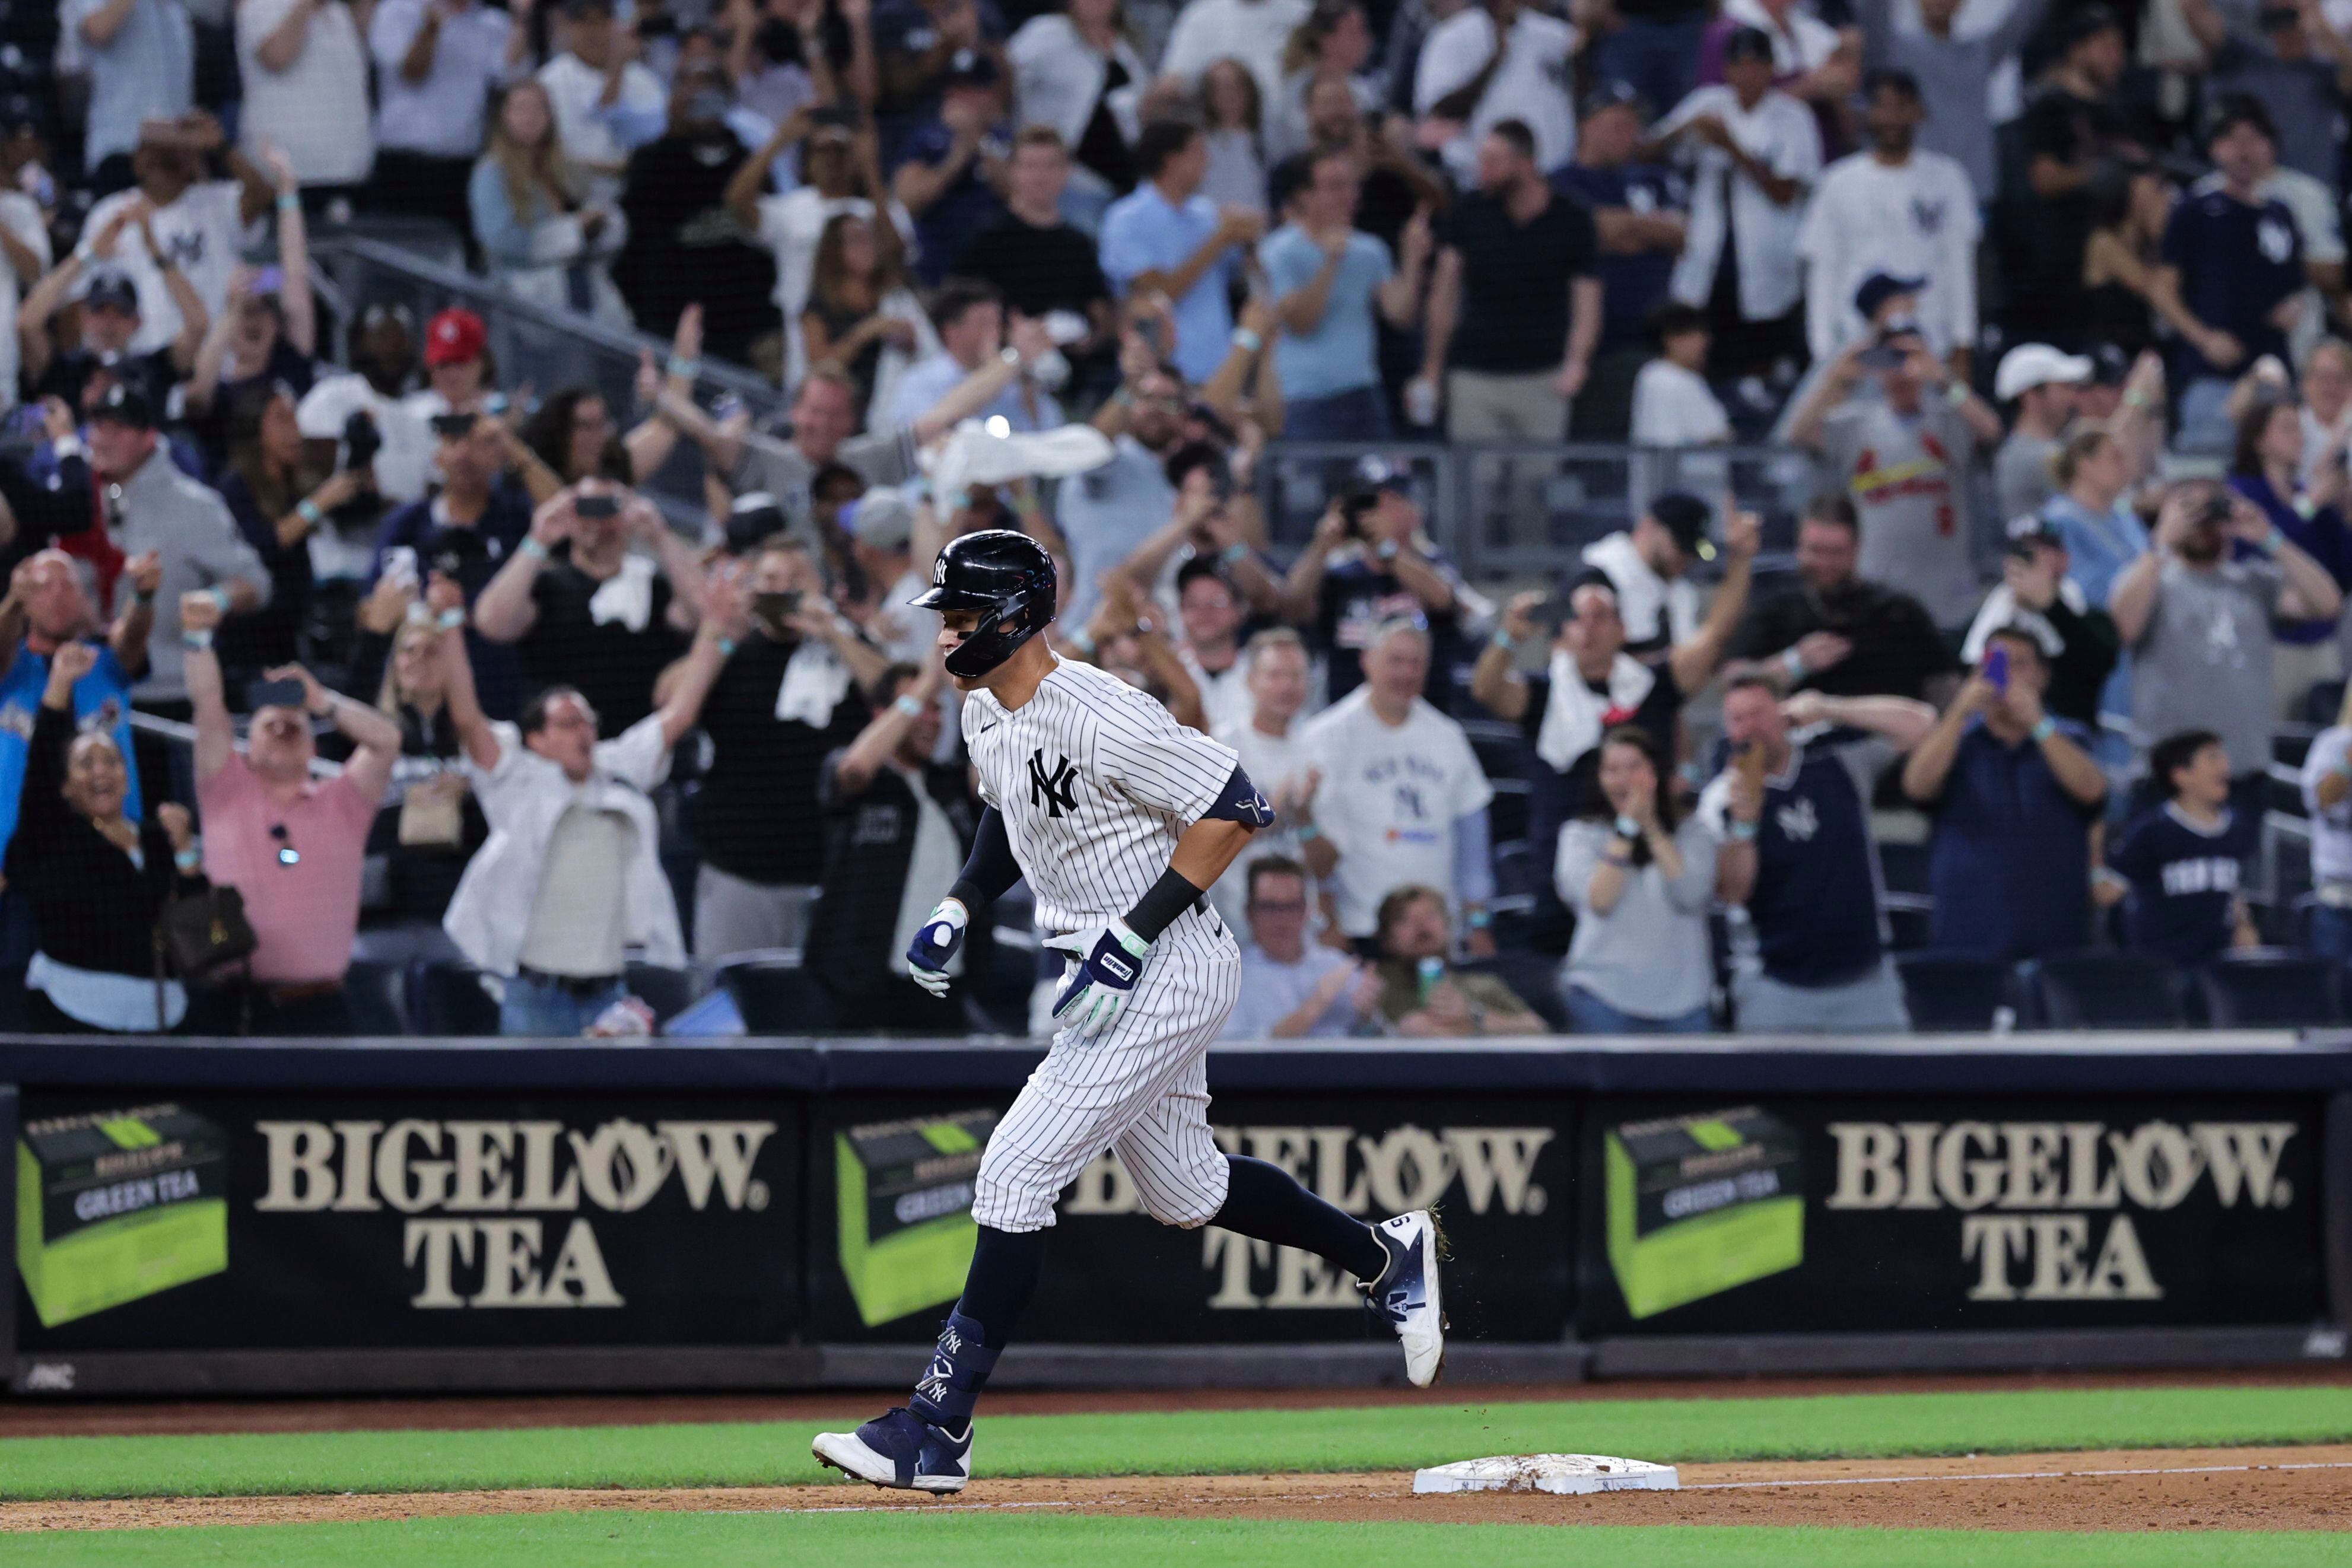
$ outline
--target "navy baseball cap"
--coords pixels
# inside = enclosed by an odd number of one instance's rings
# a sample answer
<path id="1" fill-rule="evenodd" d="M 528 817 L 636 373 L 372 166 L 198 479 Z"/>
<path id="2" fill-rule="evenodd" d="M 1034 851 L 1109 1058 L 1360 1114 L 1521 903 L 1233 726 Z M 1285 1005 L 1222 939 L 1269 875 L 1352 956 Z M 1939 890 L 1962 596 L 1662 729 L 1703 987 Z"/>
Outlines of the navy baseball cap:
<path id="1" fill-rule="evenodd" d="M 1612 108 L 1626 108 L 1633 111 L 1637 120 L 1646 125 L 1650 118 L 1648 102 L 1634 86 L 1613 78 L 1598 85 L 1585 96 L 1580 107 L 1580 120 L 1588 120 Z"/>
<path id="2" fill-rule="evenodd" d="M 85 307 L 110 307 L 133 315 L 139 312 L 138 294 L 135 285 L 127 274 L 112 270 L 104 270 L 92 275 L 81 298 Z"/>
<path id="3" fill-rule="evenodd" d="M 117 382 L 101 396 L 89 416 L 93 422 L 111 422 L 141 430 L 152 430 L 158 427 L 154 411 L 148 398 L 129 383 Z"/>
<path id="4" fill-rule="evenodd" d="M 2065 538 L 2056 524 L 2036 513 L 2026 513 L 2011 518 L 2006 526 L 2007 543 L 2011 553 L 2025 554 L 2035 545 L 2045 544 L 2063 549 Z"/>
<path id="5" fill-rule="evenodd" d="M 1724 43 L 1723 57 L 1726 63 L 1744 59 L 1754 59 L 1770 62 L 1774 57 L 1772 39 L 1769 34 L 1755 26 L 1743 26 L 1733 28 Z"/>
<path id="6" fill-rule="evenodd" d="M 1686 492 L 1672 491 L 1654 497 L 1648 508 L 1649 515 L 1665 528 L 1685 557 L 1697 557 L 1711 553 L 1702 549 L 1713 510 L 1704 499 Z"/>
<path id="7" fill-rule="evenodd" d="M 2108 31 L 2122 32 L 2122 24 L 2116 11 L 2106 5 L 2096 3 L 2075 7 L 2065 14 L 2058 26 L 2059 43 L 2062 52 L 2069 52 L 2082 43 Z"/>
<path id="8" fill-rule="evenodd" d="M 1413 476 L 1410 463 L 1377 455 L 1370 455 L 1361 458 L 1355 464 L 1351 476 L 1354 487 L 1360 492 L 1387 490 L 1409 497 L 1412 492 Z"/>
<path id="9" fill-rule="evenodd" d="M 944 90 L 957 88 L 994 89 L 1000 80 L 998 69 L 992 56 L 969 48 L 957 51 L 951 58 L 942 82 Z"/>
<path id="10" fill-rule="evenodd" d="M 1899 295 L 1918 293 L 1927 285 L 1926 277 L 1899 277 L 1882 271 L 1869 275 L 1856 289 L 1854 302 L 1857 311 L 1867 320 L 1874 320 L 1886 301 Z"/>

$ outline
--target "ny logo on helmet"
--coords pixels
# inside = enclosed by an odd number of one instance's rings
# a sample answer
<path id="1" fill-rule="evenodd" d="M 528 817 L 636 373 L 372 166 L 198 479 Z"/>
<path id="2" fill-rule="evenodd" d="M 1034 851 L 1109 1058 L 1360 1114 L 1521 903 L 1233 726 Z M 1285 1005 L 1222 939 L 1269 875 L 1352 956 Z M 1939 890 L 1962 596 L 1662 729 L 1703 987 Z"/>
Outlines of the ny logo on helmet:
<path id="1" fill-rule="evenodd" d="M 1076 806 L 1076 768 L 1066 757 L 1058 758 L 1053 771 L 1048 772 L 1041 747 L 1034 752 L 1028 763 L 1032 806 L 1045 805 L 1051 817 L 1058 819 L 1067 812 L 1075 812 Z"/>
<path id="2" fill-rule="evenodd" d="M 935 558 L 933 570 L 933 582 L 935 586 L 944 586 L 947 573 L 947 557 L 943 552 Z"/>

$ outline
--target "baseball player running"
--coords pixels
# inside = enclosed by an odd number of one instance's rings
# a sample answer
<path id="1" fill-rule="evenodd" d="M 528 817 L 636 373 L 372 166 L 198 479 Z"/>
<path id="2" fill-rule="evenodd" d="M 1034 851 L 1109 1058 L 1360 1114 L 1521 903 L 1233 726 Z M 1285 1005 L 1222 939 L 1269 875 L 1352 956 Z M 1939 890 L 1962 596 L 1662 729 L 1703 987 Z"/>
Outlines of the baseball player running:
<path id="1" fill-rule="evenodd" d="M 1208 1123 L 1205 1055 L 1238 997 L 1239 949 L 1203 895 L 1273 812 L 1228 748 L 1180 724 L 1156 701 L 1105 672 L 1059 659 L 1039 634 L 1055 616 L 1057 581 L 1050 556 L 1022 533 L 991 529 L 953 539 L 936 561 L 932 588 L 912 602 L 940 612 L 946 669 L 966 696 L 961 721 L 986 807 L 968 864 L 908 948 L 914 978 L 936 989 L 971 921 L 1025 873 L 1051 946 L 1070 957 L 1053 1010 L 1058 1027 L 1050 1049 L 987 1144 L 971 1205 L 979 1233 L 966 1286 L 908 1402 L 848 1433 L 823 1433 L 813 1443 L 817 1459 L 879 1486 L 950 1494 L 970 1479 L 975 1404 L 1035 1286 L 1057 1196 L 1106 1148 L 1116 1154 L 1154 1218 L 1187 1228 L 1206 1224 L 1318 1254 L 1355 1276 L 1370 1307 L 1395 1327 L 1413 1385 L 1435 1384 L 1444 1357 L 1436 1224 L 1424 1209 L 1368 1226 L 1310 1193 L 1276 1165 L 1219 1152 Z"/>

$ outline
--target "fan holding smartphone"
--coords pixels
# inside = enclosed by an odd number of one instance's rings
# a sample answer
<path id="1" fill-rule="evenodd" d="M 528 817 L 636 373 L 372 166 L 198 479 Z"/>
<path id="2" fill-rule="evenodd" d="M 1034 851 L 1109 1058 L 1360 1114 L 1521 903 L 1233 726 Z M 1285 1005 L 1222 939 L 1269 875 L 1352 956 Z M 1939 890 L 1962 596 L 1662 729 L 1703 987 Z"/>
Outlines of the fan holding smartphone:
<path id="1" fill-rule="evenodd" d="M 2088 729 L 2046 713 L 2043 704 L 2050 667 L 2032 630 L 2011 624 L 1989 634 L 1976 674 L 1905 764 L 1904 792 L 1935 815 L 1928 874 L 1935 904 L 1931 946 L 2011 962 L 2082 946 L 2089 915 L 2090 833 L 2106 798 L 2106 779 L 2092 755 Z"/>

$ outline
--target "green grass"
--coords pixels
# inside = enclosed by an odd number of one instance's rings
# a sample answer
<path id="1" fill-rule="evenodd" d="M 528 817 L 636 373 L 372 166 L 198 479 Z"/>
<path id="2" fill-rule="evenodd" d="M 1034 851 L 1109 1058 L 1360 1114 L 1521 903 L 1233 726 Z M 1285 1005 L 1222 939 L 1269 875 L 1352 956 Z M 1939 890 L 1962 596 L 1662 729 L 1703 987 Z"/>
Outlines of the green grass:
<path id="1" fill-rule="evenodd" d="M 1620 1568 L 2342 1568 L 2345 1537 L 2315 1533 L 2048 1533 L 1680 1526 L 1582 1528 L 1568 1537 L 1543 1526 L 1205 1521 L 1000 1515 L 777 1516 L 614 1512 L 336 1524 L 0 1536 L 12 1568 L 176 1568 L 212 1563 L 299 1563 L 305 1568 L 593 1568 L 598 1564 L 691 1563 L 700 1567 L 920 1563 L 923 1568 L 1103 1568 L 1103 1564 L 1182 1563 L 1189 1568 L 1350 1568 L 1408 1563 L 1413 1568 L 1541 1568 L 1599 1562 Z"/>
<path id="2" fill-rule="evenodd" d="M 2352 1440 L 2352 1387 L 2323 1386 L 2043 1390 L 1727 1399 L 1635 1400 L 982 1417 L 976 1457 L 980 1473 L 997 1477 L 1392 1470 L 1495 1453 L 1575 1450 L 1675 1461 L 1903 1456 L 2090 1448 L 2213 1447 Z M 0 1441 L 0 1497 L 17 1499 L 467 1490 L 530 1487 L 658 1487 L 801 1483 L 833 1479 L 809 1457 L 813 1423 L 740 1423 L 529 1429 L 24 1438 Z"/>

